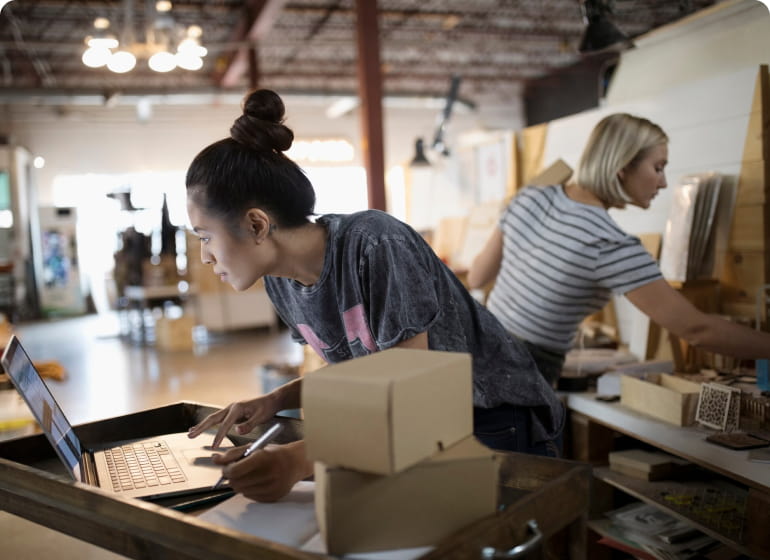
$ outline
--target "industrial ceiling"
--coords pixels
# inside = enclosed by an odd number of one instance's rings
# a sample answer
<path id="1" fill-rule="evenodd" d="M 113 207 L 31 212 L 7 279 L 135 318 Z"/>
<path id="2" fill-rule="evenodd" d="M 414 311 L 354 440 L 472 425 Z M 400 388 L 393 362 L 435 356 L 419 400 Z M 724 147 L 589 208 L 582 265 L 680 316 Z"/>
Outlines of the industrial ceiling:
<path id="1" fill-rule="evenodd" d="M 356 0 L 173 0 L 169 12 L 159 13 L 156 0 L 16 0 L 6 5 L 0 14 L 0 104 L 18 100 L 42 100 L 48 96 L 154 95 L 230 92 L 240 94 L 254 86 L 267 87 L 284 94 L 351 95 L 358 91 Z M 463 78 L 459 97 L 473 104 L 501 104 L 520 94 L 522 85 L 593 55 L 577 52 L 586 26 L 583 0 L 376 0 L 383 95 L 389 96 L 444 96 L 453 74 Z M 202 30 L 200 41 L 209 50 L 199 71 L 176 69 L 162 74 L 149 69 L 141 55 L 134 70 L 120 75 L 105 68 L 89 68 L 81 60 L 87 36 L 93 35 L 96 18 L 108 18 L 110 31 L 122 42 L 146 50 L 156 42 L 160 28 L 186 29 L 195 24 Z M 608 9 L 610 19 L 631 39 L 715 4 L 714 0 L 595 0 Z"/>

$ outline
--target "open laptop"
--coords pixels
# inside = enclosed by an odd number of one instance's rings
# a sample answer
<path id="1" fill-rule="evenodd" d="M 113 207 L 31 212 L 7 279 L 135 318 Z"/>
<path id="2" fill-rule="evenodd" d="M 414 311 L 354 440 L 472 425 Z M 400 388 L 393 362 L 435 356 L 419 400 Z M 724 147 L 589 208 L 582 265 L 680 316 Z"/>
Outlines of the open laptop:
<path id="1" fill-rule="evenodd" d="M 59 457 L 74 480 L 96 486 L 122 496 L 156 500 L 211 490 L 221 476 L 221 467 L 211 462 L 211 448 L 206 448 L 197 440 L 190 440 L 186 432 L 139 439 L 105 443 L 85 449 L 15 334 L 10 339 L 0 359 L 5 372 L 24 399 Z"/>

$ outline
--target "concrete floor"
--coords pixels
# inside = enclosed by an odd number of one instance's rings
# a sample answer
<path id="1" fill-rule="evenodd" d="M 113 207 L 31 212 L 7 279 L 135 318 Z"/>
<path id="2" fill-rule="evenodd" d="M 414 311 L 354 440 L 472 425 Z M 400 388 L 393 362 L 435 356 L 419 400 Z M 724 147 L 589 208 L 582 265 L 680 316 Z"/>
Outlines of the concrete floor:
<path id="1" fill-rule="evenodd" d="M 262 366 L 271 363 L 301 364 L 303 354 L 300 346 L 292 341 L 287 331 L 246 330 L 210 336 L 207 343 L 196 345 L 194 351 L 164 351 L 149 345 L 140 345 L 120 334 L 125 327 L 117 315 L 92 316 L 15 325 L 14 330 L 34 361 L 57 360 L 68 372 L 64 381 L 51 381 L 47 384 L 72 424 L 77 424 L 117 416 L 181 401 L 189 401 L 222 406 L 234 401 L 261 394 L 266 386 Z M 0 557 L 19 560 L 31 558 L 56 558 L 60 560 L 110 560 L 124 557 L 74 539 L 63 534 L 0 511 Z"/>

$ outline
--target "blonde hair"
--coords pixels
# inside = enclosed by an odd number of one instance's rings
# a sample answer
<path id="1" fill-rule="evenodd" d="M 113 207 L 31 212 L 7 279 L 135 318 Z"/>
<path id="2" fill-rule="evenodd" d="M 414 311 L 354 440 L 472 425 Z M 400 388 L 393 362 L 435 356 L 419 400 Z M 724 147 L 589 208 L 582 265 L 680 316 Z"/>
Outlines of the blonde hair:
<path id="1" fill-rule="evenodd" d="M 594 194 L 609 207 L 623 208 L 630 199 L 624 190 L 618 175 L 620 171 L 629 166 L 633 166 L 654 147 L 668 142 L 668 137 L 659 126 L 644 118 L 624 113 L 616 113 L 603 118 L 594 128 L 583 151 L 578 167 L 576 178 L 578 185 Z"/>

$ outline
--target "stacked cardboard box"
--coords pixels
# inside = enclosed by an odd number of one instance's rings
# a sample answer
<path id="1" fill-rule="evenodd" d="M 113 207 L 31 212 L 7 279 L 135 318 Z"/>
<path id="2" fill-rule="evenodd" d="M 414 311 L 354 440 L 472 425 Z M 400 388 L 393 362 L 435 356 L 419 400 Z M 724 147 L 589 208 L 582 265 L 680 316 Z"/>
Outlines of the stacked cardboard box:
<path id="1" fill-rule="evenodd" d="M 303 383 L 303 400 L 305 440 L 309 458 L 315 461 L 316 509 L 319 526 L 329 554 L 341 554 L 432 545 L 461 528 L 494 512 L 497 504 L 498 465 L 493 452 L 476 441 L 472 434 L 473 424 L 471 359 L 468 354 L 405 349 L 392 349 L 327 367 L 307 375 Z"/>

